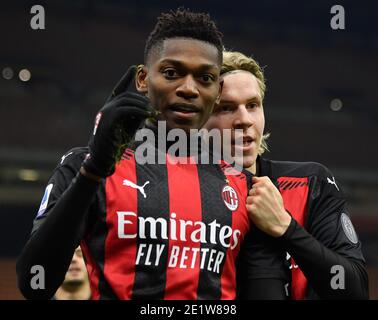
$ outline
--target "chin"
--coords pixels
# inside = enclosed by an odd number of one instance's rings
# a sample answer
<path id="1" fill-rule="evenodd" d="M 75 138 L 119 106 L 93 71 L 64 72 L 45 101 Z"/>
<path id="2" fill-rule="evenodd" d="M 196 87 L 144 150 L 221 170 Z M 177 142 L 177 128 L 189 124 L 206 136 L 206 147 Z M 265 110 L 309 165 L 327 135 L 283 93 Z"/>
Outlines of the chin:
<path id="1" fill-rule="evenodd" d="M 84 282 L 84 280 L 83 276 L 75 276 L 77 277 L 72 277 L 68 279 L 67 279 L 63 282 L 67 285 L 78 285 Z"/>
<path id="2" fill-rule="evenodd" d="M 167 131 L 174 129 L 179 129 L 183 130 L 187 133 L 193 128 L 192 124 L 187 122 L 188 121 L 180 121 L 168 120 L 166 123 L 166 127 Z"/>
<path id="3" fill-rule="evenodd" d="M 243 166 L 244 168 L 248 168 L 252 167 L 255 163 L 256 162 L 256 158 L 254 157 L 248 157 L 248 156 L 243 158 Z"/>

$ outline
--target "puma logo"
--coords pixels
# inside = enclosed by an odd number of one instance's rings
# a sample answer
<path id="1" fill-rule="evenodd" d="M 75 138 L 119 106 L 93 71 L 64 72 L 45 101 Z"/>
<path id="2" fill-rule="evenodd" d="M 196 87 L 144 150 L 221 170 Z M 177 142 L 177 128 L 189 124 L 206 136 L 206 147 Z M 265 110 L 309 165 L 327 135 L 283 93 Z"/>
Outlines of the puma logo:
<path id="1" fill-rule="evenodd" d="M 335 185 L 336 188 L 339 192 L 339 189 L 335 181 L 335 178 L 333 177 L 332 176 L 333 180 L 331 180 L 331 179 L 327 177 L 327 182 L 331 184 Z"/>
<path id="2" fill-rule="evenodd" d="M 136 189 L 140 191 L 144 198 L 148 197 L 147 196 L 144 190 L 144 188 L 147 184 L 151 183 L 149 181 L 145 182 L 143 186 L 141 186 L 137 185 L 130 181 L 126 179 L 123 180 L 123 185 L 128 186 L 132 188 Z"/>
<path id="3" fill-rule="evenodd" d="M 69 152 L 69 153 L 64 155 L 61 157 L 61 161 L 60 164 L 62 164 L 67 157 L 72 154 L 73 154 L 73 152 Z"/>
<path id="4" fill-rule="evenodd" d="M 291 256 L 287 251 L 286 254 L 286 259 L 290 264 L 289 268 L 290 270 L 294 268 L 295 269 L 299 268 L 298 267 L 298 265 L 294 263 L 294 260 L 292 260 Z"/>

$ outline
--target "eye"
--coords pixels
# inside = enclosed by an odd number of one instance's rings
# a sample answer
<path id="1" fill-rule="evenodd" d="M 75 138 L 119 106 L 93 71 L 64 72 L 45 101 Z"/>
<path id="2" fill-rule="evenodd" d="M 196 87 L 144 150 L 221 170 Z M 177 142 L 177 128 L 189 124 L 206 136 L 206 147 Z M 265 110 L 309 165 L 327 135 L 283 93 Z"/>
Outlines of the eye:
<path id="1" fill-rule="evenodd" d="M 201 80 L 206 83 L 210 83 L 210 82 L 214 81 L 214 77 L 212 75 L 208 74 L 205 74 L 201 76 Z"/>
<path id="2" fill-rule="evenodd" d="M 259 107 L 259 103 L 253 102 L 254 103 L 250 103 L 247 105 L 247 109 L 253 109 Z"/>
<path id="3" fill-rule="evenodd" d="M 230 105 L 220 105 L 216 108 L 216 112 L 232 112 L 234 108 Z"/>
<path id="4" fill-rule="evenodd" d="M 168 79 L 173 79 L 177 77 L 178 75 L 178 74 L 175 69 L 171 68 L 166 68 L 168 69 L 164 69 L 163 72 L 162 72 L 164 76 Z"/>

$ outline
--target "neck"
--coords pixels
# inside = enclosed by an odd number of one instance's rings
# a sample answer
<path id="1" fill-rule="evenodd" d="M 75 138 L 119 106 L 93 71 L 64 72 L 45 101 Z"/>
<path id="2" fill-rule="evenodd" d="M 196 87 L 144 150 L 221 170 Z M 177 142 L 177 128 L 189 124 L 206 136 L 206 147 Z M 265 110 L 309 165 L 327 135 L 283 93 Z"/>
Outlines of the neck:
<path id="1" fill-rule="evenodd" d="M 259 165 L 257 159 L 256 160 L 253 164 L 253 165 L 245 169 L 248 171 L 252 173 L 257 176 L 261 175 L 260 174 L 259 169 Z"/>
<path id="2" fill-rule="evenodd" d="M 57 291 L 55 295 L 55 299 L 58 300 L 89 300 L 91 296 L 91 292 L 90 287 L 88 282 L 84 282 L 82 285 L 76 286 L 75 287 L 62 285 Z"/>

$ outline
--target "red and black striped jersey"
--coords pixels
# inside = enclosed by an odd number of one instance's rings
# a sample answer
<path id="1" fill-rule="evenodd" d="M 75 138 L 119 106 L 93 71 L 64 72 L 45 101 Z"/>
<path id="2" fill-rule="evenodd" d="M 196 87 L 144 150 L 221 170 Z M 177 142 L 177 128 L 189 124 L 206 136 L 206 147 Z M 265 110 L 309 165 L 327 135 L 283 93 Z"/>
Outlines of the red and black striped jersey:
<path id="1" fill-rule="evenodd" d="M 357 275 L 361 275 L 364 280 L 366 274 L 363 268 L 365 262 L 361 248 L 361 244 L 350 220 L 345 196 L 340 186 L 329 169 L 319 163 L 311 162 L 302 162 L 274 161 L 258 157 L 259 169 L 259 175 L 270 177 L 276 184 L 283 198 L 285 208 L 294 219 L 296 224 L 304 227 L 308 234 L 302 233 L 292 234 L 291 229 L 285 239 L 280 239 L 281 243 L 285 242 L 289 250 L 297 252 L 297 256 L 302 256 L 311 245 L 314 250 L 311 254 L 315 259 L 319 258 L 319 265 L 327 266 L 327 253 L 322 246 L 351 261 L 356 262 L 356 273 L 351 272 L 350 278 L 358 279 Z M 315 268 L 313 272 L 307 272 L 318 276 L 311 279 L 305 276 L 301 269 L 291 257 L 289 251 L 287 255 L 289 271 L 292 277 L 290 295 L 294 299 L 317 298 L 313 286 L 318 286 L 323 293 L 327 291 L 333 275 L 330 271 L 324 273 L 325 277 L 317 270 L 314 262 L 310 263 L 311 259 L 302 258 L 302 265 L 311 271 Z M 362 287 L 361 291 L 364 291 L 364 281 L 360 281 Z M 320 288 L 320 283 L 324 283 L 324 287 Z M 312 235 L 314 242 L 308 235 Z M 352 285 L 347 283 L 350 289 Z"/>
<path id="2" fill-rule="evenodd" d="M 251 186 L 251 173 L 245 172 L 235 175 L 227 174 L 229 166 L 225 163 L 214 165 L 172 163 L 173 158 L 166 153 L 167 161 L 163 164 L 139 164 L 135 159 L 134 152 L 128 149 L 116 167 L 115 173 L 102 183 L 90 208 L 83 229 L 81 245 L 87 265 L 91 286 L 93 299 L 234 299 L 236 295 L 236 284 L 235 265 L 241 244 L 250 228 L 249 220 L 245 204 L 248 191 Z M 51 211 L 57 201 L 67 188 L 77 173 L 88 150 L 84 148 L 75 148 L 65 155 L 51 177 L 39 212 L 34 222 L 33 232 L 37 231 Z M 269 255 L 255 251 L 261 269 L 267 274 L 277 272 L 272 266 Z"/>

